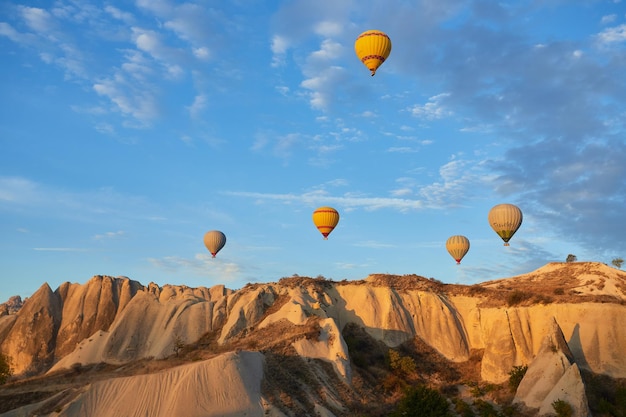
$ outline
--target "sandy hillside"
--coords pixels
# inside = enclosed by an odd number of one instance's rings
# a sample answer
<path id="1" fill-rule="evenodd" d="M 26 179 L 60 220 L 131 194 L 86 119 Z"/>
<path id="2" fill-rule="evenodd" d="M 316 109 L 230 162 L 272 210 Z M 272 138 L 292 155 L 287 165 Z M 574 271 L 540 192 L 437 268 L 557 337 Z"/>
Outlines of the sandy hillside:
<path id="1" fill-rule="evenodd" d="M 227 353 L 208 360 L 181 366 L 151 374 L 108 379 L 85 386 L 75 399 L 61 409 L 57 408 L 55 416 L 141 417 L 148 416 L 162 417 L 181 416 L 191 417 L 196 416 L 210 417 L 225 416 L 253 416 L 272 415 L 268 403 L 261 398 L 261 381 L 263 377 L 264 358 L 260 352 L 241 352 Z M 36 415 L 49 413 L 49 406 L 45 402 L 29 409 L 2 414 L 6 417 L 22 416 L 24 412 Z"/>
<path id="2" fill-rule="evenodd" d="M 626 272 L 614 268 L 599 262 L 552 262 L 532 272 L 508 278 L 485 282 L 481 286 L 497 289 L 507 289 L 541 291 L 548 293 L 557 293 L 576 295 L 610 296 L 626 301 Z"/>

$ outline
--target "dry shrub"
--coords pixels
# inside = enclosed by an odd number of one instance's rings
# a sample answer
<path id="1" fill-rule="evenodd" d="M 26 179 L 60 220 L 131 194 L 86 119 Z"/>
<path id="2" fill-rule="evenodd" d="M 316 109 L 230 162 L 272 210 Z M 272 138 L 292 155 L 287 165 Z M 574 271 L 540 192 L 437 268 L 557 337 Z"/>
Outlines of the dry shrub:
<path id="1" fill-rule="evenodd" d="M 531 298 L 532 294 L 525 292 L 517 290 L 512 291 L 507 297 L 507 302 L 508 306 L 513 306 L 518 305 Z"/>

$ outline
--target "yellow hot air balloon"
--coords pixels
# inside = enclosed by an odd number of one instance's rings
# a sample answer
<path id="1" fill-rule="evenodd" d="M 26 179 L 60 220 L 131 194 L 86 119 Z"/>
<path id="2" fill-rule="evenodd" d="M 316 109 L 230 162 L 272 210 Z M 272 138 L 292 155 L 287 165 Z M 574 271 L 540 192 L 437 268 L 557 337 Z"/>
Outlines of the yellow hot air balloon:
<path id="1" fill-rule="evenodd" d="M 326 240 L 329 234 L 331 233 L 338 223 L 340 217 L 338 212 L 333 207 L 319 207 L 314 211 L 312 216 L 313 222 L 317 228 L 322 234 Z"/>
<path id="2" fill-rule="evenodd" d="M 450 236 L 446 242 L 446 248 L 450 255 L 456 260 L 457 264 L 460 264 L 462 259 L 467 253 L 469 251 L 470 245 L 469 239 L 464 236 L 460 235 Z"/>
<path id="3" fill-rule="evenodd" d="M 522 212 L 517 206 L 510 204 L 500 204 L 495 206 L 489 211 L 488 218 L 489 223 L 493 230 L 501 237 L 504 242 L 504 246 L 509 246 L 509 241 L 522 224 L 523 217 Z"/>
<path id="4" fill-rule="evenodd" d="M 215 258 L 216 254 L 223 248 L 226 242 L 226 236 L 221 231 L 213 230 L 205 233 L 204 238 L 204 243 L 206 247 L 212 255 L 213 258 Z"/>
<path id="5" fill-rule="evenodd" d="M 372 76 L 374 76 L 376 71 L 389 56 L 392 47 L 390 39 L 388 35 L 378 30 L 369 30 L 360 34 L 357 38 L 354 44 L 356 55 L 370 71 Z"/>

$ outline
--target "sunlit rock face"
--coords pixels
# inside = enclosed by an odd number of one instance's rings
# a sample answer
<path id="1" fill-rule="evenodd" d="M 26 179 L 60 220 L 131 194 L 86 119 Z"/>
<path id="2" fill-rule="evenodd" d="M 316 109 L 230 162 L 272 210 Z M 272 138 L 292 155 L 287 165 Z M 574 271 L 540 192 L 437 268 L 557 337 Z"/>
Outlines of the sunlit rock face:
<path id="1" fill-rule="evenodd" d="M 174 341 L 189 342 L 196 339 L 211 329 L 214 321 L 220 324 L 226 319 L 225 306 L 219 307 L 214 299 L 221 300 L 233 292 L 222 286 L 194 289 L 183 286 L 169 286 L 159 287 L 154 284 L 144 286 L 127 278 L 116 278 L 105 276 L 95 276 L 85 284 L 63 283 L 54 293 L 46 283 L 25 302 L 19 311 L 0 317 L 0 350 L 11 358 L 13 370 L 16 375 L 42 372 L 55 364 L 91 363 L 105 361 L 122 362 L 142 357 L 161 357 L 170 354 Z"/>
<path id="2" fill-rule="evenodd" d="M 34 373 L 44 371 L 53 364 L 56 338 L 61 320 L 62 307 L 59 299 L 46 283 L 27 300 L 17 314 L 10 327 L 4 331 L 6 335 L 0 346 L 0 350 L 11 358 L 11 363 L 15 373 L 30 372 Z"/>
<path id="3" fill-rule="evenodd" d="M 581 417 L 588 417 L 590 413 L 584 386 L 579 368 L 571 351 L 557 322 L 553 320 L 551 330 L 544 338 L 539 351 L 529 366 L 516 392 L 514 402 L 523 404 L 526 408 L 538 409 L 538 415 L 554 415 L 553 404 L 557 401 L 565 401 L 572 407 L 572 416 Z"/>

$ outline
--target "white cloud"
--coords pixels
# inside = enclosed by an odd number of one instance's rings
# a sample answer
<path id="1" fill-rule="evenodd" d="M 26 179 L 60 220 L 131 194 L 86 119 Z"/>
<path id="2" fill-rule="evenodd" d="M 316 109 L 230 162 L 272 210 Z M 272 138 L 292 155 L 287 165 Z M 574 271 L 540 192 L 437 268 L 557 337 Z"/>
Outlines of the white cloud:
<path id="1" fill-rule="evenodd" d="M 86 252 L 89 250 L 87 249 L 81 248 L 59 247 L 35 247 L 37 248 L 33 248 L 33 250 L 38 251 L 43 251 L 62 252 Z"/>
<path id="2" fill-rule="evenodd" d="M 159 113 L 156 100 L 152 93 L 143 88 L 135 86 L 124 79 L 123 75 L 119 74 L 114 78 L 101 80 L 93 85 L 93 88 L 96 93 L 109 99 L 123 115 L 130 116 L 139 121 L 144 125 L 148 124 L 157 117 Z"/>
<path id="3" fill-rule="evenodd" d="M 461 159 L 454 155 L 451 160 L 440 167 L 439 172 L 439 176 L 435 181 L 430 184 L 420 187 L 417 192 L 424 198 L 428 205 L 436 207 L 443 207 L 456 206 L 460 204 L 465 204 L 470 198 L 476 188 L 484 188 L 495 176 L 487 172 L 481 161 L 469 160 Z"/>
<path id="4" fill-rule="evenodd" d="M 0 202 L 9 202 L 13 204 L 19 204 L 32 202 L 38 200 L 37 194 L 37 189 L 38 187 L 36 183 L 25 178 L 19 177 L 0 177 Z"/>
<path id="5" fill-rule="evenodd" d="M 285 64 L 285 59 L 286 53 L 289 47 L 289 43 L 287 39 L 279 35 L 275 35 L 272 39 L 271 46 L 271 50 L 273 54 L 272 61 L 272 67 L 277 67 L 281 66 Z"/>
<path id="6" fill-rule="evenodd" d="M 316 65 L 320 65 L 321 62 L 333 60 L 341 56 L 343 49 L 342 45 L 330 39 L 326 39 L 322 41 L 320 49 L 311 53 L 307 61 Z"/>
<path id="7" fill-rule="evenodd" d="M 189 106 L 187 108 L 192 118 L 196 118 L 200 115 L 201 111 L 205 109 L 207 104 L 207 99 L 206 95 L 202 94 L 199 94 L 194 98 L 194 102 Z"/>
<path id="8" fill-rule="evenodd" d="M 285 96 L 290 92 L 290 90 L 288 86 L 276 86 L 275 89 L 278 92 L 282 95 Z"/>
<path id="9" fill-rule="evenodd" d="M 337 21 L 324 20 L 315 24 L 314 28 L 314 32 L 319 35 L 326 37 L 332 37 L 340 35 L 342 33 L 344 26 L 343 24 Z"/>
<path id="10" fill-rule="evenodd" d="M 9 24 L 5 22 L 0 22 L 0 35 L 8 38 L 14 42 L 21 44 L 29 44 L 34 42 L 34 38 L 32 34 L 27 34 L 18 32 L 14 27 Z"/>
<path id="11" fill-rule="evenodd" d="M 211 38 L 215 38 L 215 34 L 211 32 L 214 27 L 220 23 L 221 15 L 217 12 L 215 8 L 208 7 L 204 7 L 198 4 L 188 2 L 174 5 L 172 12 L 163 16 L 167 19 L 163 26 L 173 31 L 182 39 L 187 41 L 193 45 L 199 45 Z"/>
<path id="12" fill-rule="evenodd" d="M 325 185 L 327 185 L 333 187 L 345 187 L 345 186 L 349 185 L 349 181 L 343 178 L 338 178 L 326 182 Z"/>
<path id="13" fill-rule="evenodd" d="M 148 261 L 155 266 L 170 273 L 174 273 L 178 275 L 184 275 L 190 273 L 197 275 L 205 276 L 209 274 L 216 276 L 222 282 L 232 282 L 240 278 L 241 268 L 237 263 L 225 261 L 219 254 L 216 258 L 212 258 L 210 254 L 197 254 L 192 258 L 185 258 L 177 256 L 168 256 L 161 258 L 149 258 Z"/>
<path id="14" fill-rule="evenodd" d="M 607 44 L 612 43 L 618 43 L 626 41 L 626 24 L 624 24 L 614 27 L 608 28 L 601 32 L 597 35 L 598 39 L 603 43 Z"/>
<path id="15" fill-rule="evenodd" d="M 130 75 L 134 78 L 141 81 L 145 81 L 149 75 L 154 74 L 153 65 L 145 56 L 141 51 L 127 49 L 123 51 L 124 53 L 125 62 L 122 63 L 121 68 L 122 70 Z"/>
<path id="16" fill-rule="evenodd" d="M 138 49 L 147 53 L 154 59 L 162 65 L 169 78 L 178 78 L 185 72 L 179 63 L 186 62 L 186 54 L 182 49 L 169 47 L 164 42 L 161 34 L 152 30 L 147 30 L 135 27 L 132 30 L 135 43 Z"/>
<path id="17" fill-rule="evenodd" d="M 207 61 L 211 56 L 210 50 L 206 47 L 199 47 L 193 49 L 193 53 L 195 57 L 201 60 Z"/>
<path id="18" fill-rule="evenodd" d="M 601 24 L 609 24 L 615 22 L 617 18 L 617 15 L 615 14 L 609 14 L 611 15 L 606 15 L 602 16 L 601 20 Z"/>
<path id="19" fill-rule="evenodd" d="M 95 130 L 98 132 L 102 134 L 111 135 L 115 135 L 116 133 L 115 127 L 112 124 L 104 122 L 100 122 L 95 125 Z"/>
<path id="20" fill-rule="evenodd" d="M 410 195 L 413 194 L 413 190 L 409 188 L 402 188 L 398 189 L 395 189 L 390 192 L 390 194 L 394 197 L 405 197 Z"/>
<path id="21" fill-rule="evenodd" d="M 291 203 L 298 202 L 312 206 L 318 203 L 322 199 L 329 204 L 336 205 L 344 209 L 352 209 L 361 208 L 366 210 L 391 209 L 402 211 L 417 210 L 427 208 L 422 201 L 397 198 L 379 197 L 368 197 L 347 193 L 342 196 L 331 196 L 322 190 L 316 190 L 311 192 L 300 194 L 268 194 L 253 192 L 225 192 L 225 194 L 248 198 L 253 198 L 260 201 L 267 200 L 271 200 L 282 201 L 286 203 Z"/>
<path id="22" fill-rule="evenodd" d="M 447 109 L 441 102 L 446 98 L 451 95 L 448 93 L 443 93 L 429 98 L 428 102 L 422 105 L 415 105 L 409 109 L 412 115 L 422 119 L 431 120 L 440 119 L 451 116 L 453 113 Z"/>
<path id="23" fill-rule="evenodd" d="M 306 79 L 301 82 L 301 86 L 307 90 L 309 90 L 308 95 L 310 104 L 313 109 L 325 111 L 329 109 L 336 94 L 336 87 L 346 76 L 344 69 L 339 67 L 327 67 L 311 77 Z"/>
<path id="24" fill-rule="evenodd" d="M 392 248 L 396 247 L 396 246 L 392 244 L 379 242 L 377 241 L 370 240 L 368 241 L 358 242 L 353 244 L 353 246 L 359 247 L 363 247 L 375 249 L 388 248 Z"/>
<path id="25" fill-rule="evenodd" d="M 387 152 L 394 153 L 414 153 L 419 151 L 419 150 L 414 148 L 403 146 L 401 147 L 391 147 L 387 149 Z"/>
<path id="26" fill-rule="evenodd" d="M 133 16 L 131 13 L 123 11 L 113 6 L 109 5 L 108 5 L 104 7 L 105 12 L 106 12 L 116 19 L 124 22 L 128 24 L 132 23 L 134 20 Z"/>
<path id="27" fill-rule="evenodd" d="M 19 6 L 19 9 L 28 27 L 32 29 L 37 32 L 43 33 L 47 33 L 53 28 L 54 24 L 52 16 L 46 10 L 38 8 L 33 7 Z"/>
<path id="28" fill-rule="evenodd" d="M 121 218 L 128 217 L 136 219 L 140 218 L 131 212 L 131 208 L 137 209 L 137 213 L 143 213 L 139 216 L 144 216 L 150 210 L 142 197 L 121 194 L 110 188 L 101 188 L 80 192 L 69 191 L 33 181 L 23 177 L 0 177 L 0 210 L 14 211 L 24 215 L 32 214 L 46 218 L 70 218 L 77 221 L 93 221 L 95 217 L 102 216 L 106 218 L 116 217 Z"/>
<path id="29" fill-rule="evenodd" d="M 115 239 L 121 237 L 122 237 L 127 233 L 124 231 L 117 231 L 115 232 L 106 232 L 102 234 L 98 234 L 94 236 L 94 239 L 98 240 L 111 239 Z"/>

